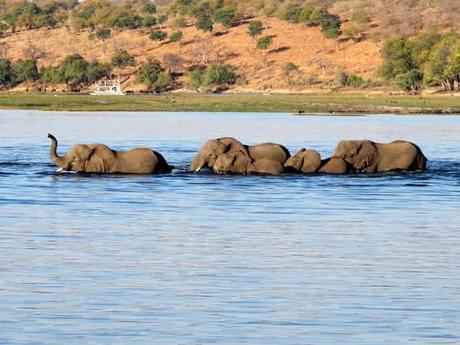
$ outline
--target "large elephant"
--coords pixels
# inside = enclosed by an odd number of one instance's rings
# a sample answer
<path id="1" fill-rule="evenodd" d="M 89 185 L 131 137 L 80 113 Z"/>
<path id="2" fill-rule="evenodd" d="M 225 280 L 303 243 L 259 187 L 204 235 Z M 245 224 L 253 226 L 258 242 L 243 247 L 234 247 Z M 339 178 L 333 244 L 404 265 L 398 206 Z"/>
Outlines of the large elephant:
<path id="1" fill-rule="evenodd" d="M 264 158 L 253 160 L 245 151 L 235 151 L 233 152 L 225 153 L 218 156 L 213 167 L 214 172 L 221 174 L 255 174 L 278 175 L 283 174 L 284 169 L 281 163 L 275 160 Z"/>
<path id="2" fill-rule="evenodd" d="M 57 149 L 58 143 L 54 135 L 48 134 L 48 138 L 51 138 L 50 156 L 51 160 L 61 168 L 58 170 L 94 173 L 131 173 L 136 174 L 169 173 L 172 169 L 161 154 L 148 148 L 138 148 L 128 151 L 116 151 L 103 144 L 76 144 L 63 156 L 57 155 Z"/>
<path id="3" fill-rule="evenodd" d="M 225 137 L 216 139 L 208 140 L 196 155 L 194 158 L 190 167 L 190 171 L 196 172 L 200 171 L 203 167 L 207 167 L 213 169 L 215 163 L 218 156 L 225 153 L 236 152 L 240 151 L 249 155 L 252 160 L 266 159 L 278 161 L 282 166 L 290 156 L 289 151 L 284 146 L 273 143 L 266 143 L 250 146 L 244 145 L 239 141 L 231 137 Z"/>
<path id="4" fill-rule="evenodd" d="M 399 140 L 384 144 L 375 142 L 368 140 L 353 140 L 349 141 L 340 141 L 335 149 L 334 156 L 341 157 L 358 171 L 369 173 L 379 172 L 400 171 L 422 171 L 426 169 L 427 159 L 424 155 L 419 147 L 413 143 L 407 141 Z"/>
<path id="5" fill-rule="evenodd" d="M 317 172 L 321 165 L 321 156 L 317 151 L 313 150 L 308 150 L 304 148 L 297 152 L 294 156 L 292 156 L 285 162 L 284 167 L 286 172 L 309 173 L 313 173 Z"/>

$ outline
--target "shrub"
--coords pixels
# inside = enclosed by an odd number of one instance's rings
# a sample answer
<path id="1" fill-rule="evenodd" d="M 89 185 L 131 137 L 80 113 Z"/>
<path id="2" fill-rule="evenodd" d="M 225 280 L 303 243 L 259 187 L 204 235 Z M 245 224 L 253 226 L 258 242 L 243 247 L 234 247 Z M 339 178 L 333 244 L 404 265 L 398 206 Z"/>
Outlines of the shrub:
<path id="1" fill-rule="evenodd" d="M 183 33 L 181 31 L 177 31 L 173 33 L 172 33 L 170 37 L 170 41 L 173 42 L 177 42 L 181 40 L 183 36 Z"/>
<path id="2" fill-rule="evenodd" d="M 130 54 L 125 50 L 119 50 L 114 53 L 114 54 L 111 59 L 111 62 L 112 66 L 118 67 L 120 68 L 124 68 L 128 66 L 134 66 L 135 64 L 135 60 L 134 56 Z"/>
<path id="3" fill-rule="evenodd" d="M 289 78 L 292 74 L 294 72 L 295 72 L 299 70 L 299 67 L 293 63 L 291 62 L 287 62 L 283 67 L 283 74 L 287 77 Z"/>
<path id="4" fill-rule="evenodd" d="M 248 28 L 248 33 L 252 38 L 256 38 L 258 36 L 263 32 L 264 28 L 263 24 L 261 21 L 257 20 L 253 21 L 251 21 Z"/>
<path id="5" fill-rule="evenodd" d="M 187 21 L 185 17 L 184 16 L 180 16 L 176 18 L 175 18 L 172 24 L 174 28 L 182 28 L 186 26 L 187 25 Z"/>
<path id="6" fill-rule="evenodd" d="M 152 16 L 145 16 L 142 21 L 142 25 L 145 27 L 151 27 L 157 24 L 156 18 Z"/>
<path id="7" fill-rule="evenodd" d="M 302 11 L 302 7 L 297 3 L 290 2 L 285 5 L 281 10 L 281 14 L 280 15 L 281 19 L 285 20 L 292 23 L 298 23 Z"/>
<path id="8" fill-rule="evenodd" d="M 256 47 L 261 50 L 265 50 L 269 48 L 269 47 L 272 43 L 273 40 L 271 36 L 265 36 L 257 40 L 257 42 Z"/>
<path id="9" fill-rule="evenodd" d="M 155 4 L 151 2 L 146 2 L 143 7 L 143 11 L 150 14 L 155 14 L 157 10 L 157 9 Z"/>
<path id="10" fill-rule="evenodd" d="M 96 38 L 103 41 L 111 37 L 111 30 L 108 28 L 99 28 L 101 29 L 97 29 L 95 34 Z"/>
<path id="11" fill-rule="evenodd" d="M 187 80 L 187 85 L 190 89 L 194 90 L 198 90 L 202 85 L 204 80 L 204 69 L 202 68 L 197 68 L 191 71 L 190 71 L 186 74 L 188 81 Z"/>
<path id="12" fill-rule="evenodd" d="M 131 12 L 128 12 L 121 16 L 121 17 L 117 18 L 114 24 L 115 27 L 133 29 L 135 29 L 142 26 L 143 24 L 143 18 L 136 14 Z"/>
<path id="13" fill-rule="evenodd" d="M 164 41 L 167 37 L 167 33 L 163 31 L 159 30 L 155 30 L 157 31 L 154 31 L 149 34 L 149 38 L 153 40 L 162 41 Z"/>

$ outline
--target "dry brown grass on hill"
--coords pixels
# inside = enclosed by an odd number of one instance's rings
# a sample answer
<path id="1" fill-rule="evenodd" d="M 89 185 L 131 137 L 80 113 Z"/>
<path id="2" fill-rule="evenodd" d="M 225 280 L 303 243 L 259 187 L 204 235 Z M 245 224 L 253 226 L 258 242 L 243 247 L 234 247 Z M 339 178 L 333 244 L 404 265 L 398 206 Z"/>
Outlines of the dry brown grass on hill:
<path id="1" fill-rule="evenodd" d="M 184 35 L 182 41 L 177 43 L 151 41 L 148 37 L 148 32 L 144 30 L 126 31 L 113 31 L 112 38 L 105 41 L 88 40 L 89 32 L 71 33 L 65 28 L 24 31 L 5 37 L 0 42 L 8 46 L 7 57 L 14 60 L 30 58 L 34 53 L 40 55 L 39 66 L 56 66 L 65 56 L 77 52 L 87 59 L 109 62 L 113 53 L 118 49 L 127 49 L 140 63 L 148 58 L 157 58 L 165 65 L 165 57 L 172 54 L 180 57 L 179 66 L 174 66 L 175 72 L 184 72 L 192 66 L 205 63 L 228 63 L 235 67 L 242 80 L 237 87 L 245 90 L 288 89 L 298 90 L 327 85 L 329 81 L 333 80 L 338 68 L 365 78 L 374 78 L 377 69 L 381 62 L 377 45 L 369 41 L 358 42 L 347 41 L 339 45 L 336 40 L 329 40 L 324 38 L 319 28 L 287 23 L 276 18 L 260 17 L 266 28 L 263 35 L 271 35 L 274 41 L 267 52 L 263 53 L 255 48 L 255 41 L 247 34 L 248 22 L 227 30 L 217 27 L 214 36 L 197 31 L 195 27 L 191 26 L 182 29 Z M 288 62 L 292 62 L 298 66 L 300 70 L 289 84 L 282 67 Z M 134 84 L 134 68 L 118 71 L 124 79 L 131 75 L 124 84 L 126 88 L 140 88 Z M 168 34 L 176 30 L 166 27 Z"/>

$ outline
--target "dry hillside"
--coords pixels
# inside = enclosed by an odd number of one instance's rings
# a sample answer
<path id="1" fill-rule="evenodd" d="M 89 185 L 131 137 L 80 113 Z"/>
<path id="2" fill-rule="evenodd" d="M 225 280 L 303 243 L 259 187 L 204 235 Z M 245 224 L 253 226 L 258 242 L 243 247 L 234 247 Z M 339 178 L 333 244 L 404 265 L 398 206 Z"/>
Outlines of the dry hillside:
<path id="1" fill-rule="evenodd" d="M 78 53 L 87 59 L 109 62 L 112 55 L 117 49 L 125 49 L 135 56 L 138 63 L 151 57 L 160 60 L 164 66 L 181 75 L 193 66 L 204 63 L 227 63 L 234 66 L 240 78 L 235 88 L 247 90 L 287 89 L 300 90 L 328 87 L 339 69 L 367 78 L 374 78 L 381 61 L 378 46 L 369 40 L 360 42 L 325 39 L 319 28 L 296 24 L 291 24 L 273 17 L 258 17 L 266 28 L 263 35 L 271 35 L 274 41 L 265 53 L 255 48 L 255 41 L 247 34 L 248 21 L 227 30 L 217 26 L 214 35 L 204 34 L 191 25 L 182 29 L 184 36 L 182 40 L 176 43 L 151 41 L 148 37 L 148 32 L 143 30 L 123 31 L 114 30 L 111 38 L 105 41 L 89 40 L 89 31 L 71 32 L 67 28 L 27 30 L 8 35 L 0 40 L 4 55 L 13 60 L 38 57 L 39 66 L 56 66 L 64 56 L 73 53 Z M 135 68 L 115 71 L 121 78 L 126 89 L 139 89 L 143 87 L 134 83 L 133 73 Z M 299 70 L 288 79 L 283 72 L 283 68 L 289 61 L 299 66 Z M 170 33 L 175 30 L 166 26 L 164 30 Z M 178 81 L 186 80 L 183 75 Z"/>

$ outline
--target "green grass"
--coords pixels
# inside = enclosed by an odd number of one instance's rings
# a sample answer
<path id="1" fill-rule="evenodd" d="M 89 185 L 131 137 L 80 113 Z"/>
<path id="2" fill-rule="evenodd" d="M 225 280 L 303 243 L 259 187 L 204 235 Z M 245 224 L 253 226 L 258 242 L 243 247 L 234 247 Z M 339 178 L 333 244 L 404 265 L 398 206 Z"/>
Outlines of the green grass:
<path id="1" fill-rule="evenodd" d="M 0 109 L 32 109 L 50 111 L 201 111 L 260 112 L 283 112 L 294 113 L 301 111 L 306 114 L 331 113 L 347 113 L 351 114 L 376 113 L 460 113 L 460 97 L 452 96 L 400 96 L 378 95 L 348 94 L 335 93 L 320 95 L 288 95 L 276 94 L 268 95 L 246 94 L 234 94 L 212 95 L 181 93 L 162 95 L 97 96 L 83 95 L 54 94 L 1 92 L 0 97 Z"/>

